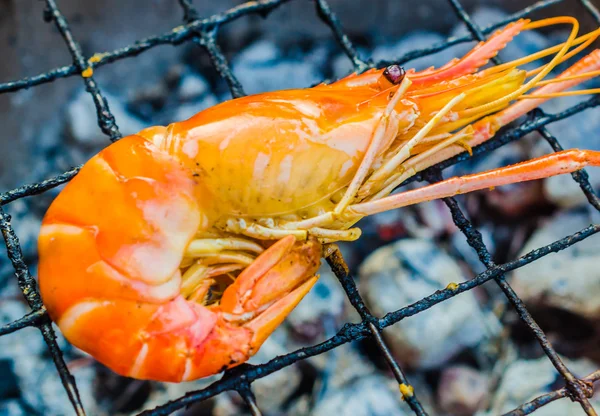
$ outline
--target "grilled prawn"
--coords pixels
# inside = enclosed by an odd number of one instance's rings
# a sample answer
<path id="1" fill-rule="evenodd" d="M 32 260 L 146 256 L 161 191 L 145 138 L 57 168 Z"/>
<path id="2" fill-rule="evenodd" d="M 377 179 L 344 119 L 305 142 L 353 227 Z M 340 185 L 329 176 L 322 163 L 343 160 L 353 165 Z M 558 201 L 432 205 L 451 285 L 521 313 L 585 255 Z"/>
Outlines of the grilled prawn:
<path id="1" fill-rule="evenodd" d="M 570 150 L 493 171 L 451 179 L 430 186 L 389 196 L 399 184 L 427 167 L 486 141 L 500 128 L 550 98 L 566 94 L 562 91 L 599 74 L 600 50 L 595 50 L 556 78 L 544 80 L 555 66 L 578 53 L 598 37 L 600 29 L 578 37 L 577 20 L 564 17 L 532 22 L 524 19 L 509 25 L 463 57 L 440 68 L 417 72 L 396 66 L 354 74 L 331 84 L 305 89 L 271 92 L 230 100 L 166 127 L 151 127 L 112 144 L 88 161 L 47 210 L 39 238 L 39 283 L 47 311 L 69 341 L 120 374 L 136 378 L 178 382 L 204 377 L 247 361 L 314 285 L 324 243 L 358 239 L 361 230 L 353 226 L 361 217 L 415 203 L 489 187 L 575 171 L 588 164 L 600 165 L 600 152 Z M 567 42 L 509 63 L 486 69 L 480 69 L 519 32 L 553 24 L 573 25 Z M 550 55 L 552 61 L 529 72 L 518 68 L 522 65 Z"/>

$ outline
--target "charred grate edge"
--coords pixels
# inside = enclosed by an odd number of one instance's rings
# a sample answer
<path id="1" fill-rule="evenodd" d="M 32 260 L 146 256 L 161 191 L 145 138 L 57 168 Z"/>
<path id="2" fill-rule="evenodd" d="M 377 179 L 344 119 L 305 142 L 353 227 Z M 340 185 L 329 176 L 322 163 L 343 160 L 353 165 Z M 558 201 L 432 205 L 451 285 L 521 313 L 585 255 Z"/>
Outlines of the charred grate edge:
<path id="1" fill-rule="evenodd" d="M 324 353 L 352 341 L 372 338 L 382 353 L 399 384 L 405 400 L 416 415 L 427 415 L 415 392 L 411 392 L 409 380 L 391 354 L 381 335 L 385 328 L 493 279 L 537 340 L 545 353 L 566 382 L 565 387 L 540 396 L 508 413 L 513 416 L 527 415 L 553 401 L 567 397 L 579 403 L 586 415 L 597 415 L 588 400 L 593 392 L 593 383 L 600 380 L 600 370 L 580 379 L 576 378 L 563 363 L 539 326 L 504 277 L 506 273 L 531 263 L 551 253 L 563 250 L 600 231 L 600 224 L 594 224 L 550 244 L 534 250 L 513 261 L 498 265 L 493 262 L 480 234 L 462 212 L 454 198 L 443 199 L 450 210 L 454 221 L 487 269 L 468 281 L 458 284 L 456 288 L 440 290 L 416 302 L 378 318 L 368 310 L 339 251 L 334 246 L 326 259 L 360 317 L 361 323 L 347 323 L 332 337 L 321 343 L 280 356 L 260 365 L 245 364 L 226 372 L 221 379 L 201 390 L 193 391 L 181 397 L 139 414 L 149 416 L 167 415 L 177 410 L 227 391 L 238 391 L 253 415 L 262 414 L 251 390 L 252 382 L 304 359 Z M 216 40 L 219 27 L 244 16 L 257 13 L 265 17 L 272 10 L 292 0 L 265 0 L 251 1 L 206 18 L 201 18 L 190 0 L 178 0 L 184 15 L 184 24 L 165 33 L 140 40 L 126 47 L 96 56 L 93 63 L 85 58 L 55 0 L 45 0 L 44 19 L 55 24 L 71 55 L 73 63 L 38 75 L 0 84 L 0 93 L 12 92 L 80 74 L 95 104 L 99 128 L 114 142 L 121 137 L 117 124 L 102 93 L 93 77 L 93 69 L 125 58 L 134 57 L 158 45 L 178 45 L 190 40 L 205 49 L 218 73 L 227 83 L 234 97 L 244 96 L 244 90 L 232 71 Z M 8 257 L 14 266 L 17 283 L 32 311 L 20 319 L 0 327 L 0 336 L 33 326 L 39 329 L 48 348 L 75 413 L 85 415 L 74 378 L 65 363 L 49 318 L 42 303 L 36 283 L 24 261 L 18 239 L 2 206 L 18 199 L 39 194 L 67 182 L 77 174 L 81 165 L 41 182 L 22 186 L 0 194 L 0 228 L 6 244 Z M 474 40 L 480 41 L 493 31 L 532 12 L 567 0 L 547 0 L 539 1 L 504 20 L 483 28 L 475 24 L 458 0 L 447 0 L 457 16 L 466 26 L 470 35 L 449 38 L 445 42 L 405 54 L 392 61 L 373 62 L 361 59 L 326 0 L 314 0 L 317 15 L 331 30 L 337 42 L 359 72 L 374 66 L 380 67 L 393 63 L 402 63 L 438 52 L 454 45 Z M 560 142 L 545 129 L 546 125 L 600 105 L 600 97 L 596 96 L 555 114 L 546 114 L 540 110 L 533 110 L 528 121 L 501 134 L 474 149 L 474 155 L 486 154 L 533 131 L 539 132 L 555 152 L 562 150 Z M 443 169 L 469 158 L 468 154 L 461 154 L 424 171 L 409 180 L 441 181 Z M 571 174 L 592 206 L 600 212 L 600 199 L 594 193 L 585 170 Z M 600 11 L 588 0 L 572 0 L 579 2 L 600 26 Z"/>

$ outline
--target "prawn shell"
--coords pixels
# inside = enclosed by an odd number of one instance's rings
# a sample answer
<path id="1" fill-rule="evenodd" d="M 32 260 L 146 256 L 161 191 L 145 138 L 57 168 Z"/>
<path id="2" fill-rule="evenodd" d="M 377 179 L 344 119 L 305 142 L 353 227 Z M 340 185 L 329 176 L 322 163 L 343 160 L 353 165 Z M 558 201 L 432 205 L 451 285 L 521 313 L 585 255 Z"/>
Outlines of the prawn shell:
<path id="1" fill-rule="evenodd" d="M 389 100 L 389 92 L 382 94 L 375 90 L 343 91 L 325 87 L 312 89 L 283 91 L 255 95 L 226 102 L 201 112 L 188 120 L 171 125 L 166 147 L 188 166 L 215 195 L 221 215 L 238 216 L 272 216 L 295 212 L 318 203 L 349 184 L 361 161 Z M 397 122 L 390 125 L 389 137 L 394 138 L 400 129 L 407 129 L 416 118 L 413 103 L 400 103 L 393 115 Z"/>
<path id="2" fill-rule="evenodd" d="M 44 217 L 38 245 L 39 257 L 40 291 L 51 317 L 59 322 L 63 312 L 82 299 L 129 299 L 160 303 L 173 298 L 178 294 L 180 277 L 178 268 L 185 248 L 201 225 L 201 214 L 197 184 L 185 169 L 175 159 L 161 151 L 143 137 L 134 135 L 126 137 L 106 148 L 87 162 L 78 174 L 57 197 Z"/>

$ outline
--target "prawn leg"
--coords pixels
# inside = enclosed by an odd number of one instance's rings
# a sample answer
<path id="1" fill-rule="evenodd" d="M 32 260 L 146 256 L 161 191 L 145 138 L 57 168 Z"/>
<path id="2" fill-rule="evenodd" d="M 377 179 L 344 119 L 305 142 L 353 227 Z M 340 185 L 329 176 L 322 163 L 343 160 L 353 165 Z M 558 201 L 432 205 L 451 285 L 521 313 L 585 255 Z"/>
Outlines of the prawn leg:
<path id="1" fill-rule="evenodd" d="M 296 230 L 282 230 L 275 228 L 268 227 L 255 223 L 249 223 L 244 219 L 229 219 L 223 228 L 226 232 L 239 233 L 243 235 L 261 240 L 270 240 L 283 238 L 291 234 L 295 236 L 297 240 L 305 240 L 308 238 L 308 234 L 306 230 L 294 229 Z"/>
<path id="2" fill-rule="evenodd" d="M 295 238 L 291 235 L 278 241 L 268 249 L 240 274 L 234 283 L 226 289 L 221 300 L 220 308 L 226 318 L 232 322 L 239 320 L 246 321 L 244 327 L 252 331 L 251 351 L 256 351 L 265 340 L 281 323 L 290 312 L 301 300 L 317 281 L 315 274 L 320 264 L 321 247 L 314 238 L 305 242 L 297 243 Z"/>
<path id="3" fill-rule="evenodd" d="M 392 116 L 395 107 L 411 84 L 411 82 L 408 78 L 404 78 L 388 104 L 373 133 L 372 139 L 365 155 L 358 169 L 346 191 L 342 199 L 335 208 L 334 214 L 340 214 L 354 199 L 361 185 L 371 169 L 376 157 L 385 149 L 381 149 L 386 142 L 388 146 L 391 142 L 390 138 L 394 138 L 398 132 L 398 122 Z"/>
<path id="4" fill-rule="evenodd" d="M 561 174 L 575 172 L 588 165 L 600 166 L 600 151 L 571 149 L 548 155 L 525 162 L 480 173 L 452 178 L 421 188 L 400 193 L 377 200 L 353 205 L 348 208 L 350 214 L 363 216 L 370 215 L 406 206 L 474 191 L 514 183 L 545 178 Z"/>
<path id="5" fill-rule="evenodd" d="M 423 140 L 430 131 L 450 112 L 454 106 L 464 99 L 466 95 L 461 93 L 448 102 L 424 127 L 420 129 L 418 133 L 405 145 L 386 163 L 381 167 L 373 172 L 368 181 L 363 184 L 358 195 L 363 197 L 367 196 L 373 188 L 378 186 L 385 180 L 390 177 L 399 166 L 411 156 L 411 151 L 419 142 Z"/>

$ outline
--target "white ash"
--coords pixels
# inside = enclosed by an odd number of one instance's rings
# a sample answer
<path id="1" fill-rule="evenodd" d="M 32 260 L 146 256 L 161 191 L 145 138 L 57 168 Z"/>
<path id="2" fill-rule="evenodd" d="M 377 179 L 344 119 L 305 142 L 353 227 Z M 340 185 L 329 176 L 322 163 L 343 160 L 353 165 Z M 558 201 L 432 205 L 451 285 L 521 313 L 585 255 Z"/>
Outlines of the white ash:
<path id="1" fill-rule="evenodd" d="M 388 61 L 399 58 L 412 51 L 427 48 L 444 42 L 446 38 L 439 34 L 432 32 L 417 31 L 407 34 L 396 42 L 389 44 L 381 44 L 375 47 L 371 56 L 374 62 L 384 60 Z M 423 70 L 432 66 L 439 67 L 468 51 L 469 46 L 463 44 L 459 44 L 443 50 L 437 53 L 412 60 L 402 65 L 407 69 L 414 68 L 417 70 Z"/>
<path id="2" fill-rule="evenodd" d="M 438 389 L 438 405 L 443 411 L 456 416 L 469 416 L 474 414 L 478 410 L 482 409 L 486 405 L 489 398 L 489 376 L 473 368 L 463 365 L 458 365 L 445 368 L 441 374 Z"/>
<path id="3" fill-rule="evenodd" d="M 252 390 L 261 409 L 266 413 L 277 412 L 280 408 L 291 396 L 297 389 L 301 381 L 302 376 L 298 365 L 292 365 L 284 368 L 263 378 L 259 379 L 252 383 Z M 257 353 L 247 362 L 251 364 L 260 364 L 265 363 L 278 356 L 290 352 L 286 345 L 288 339 L 287 328 L 280 326 L 265 342 Z"/>
<path id="4" fill-rule="evenodd" d="M 27 328 L 0 338 L 0 357 L 12 360 L 14 373 L 17 377 L 21 393 L 21 400 L 31 409 L 35 409 L 49 416 L 70 414 L 73 412 L 72 408 L 53 362 L 46 357 L 46 345 L 43 340 L 41 333 L 35 328 Z M 96 371 L 91 367 L 83 367 L 72 371 L 78 382 L 78 388 L 82 402 L 90 415 L 99 413 L 92 390 L 92 380 Z M 14 301 L 0 301 L 0 326 L 20 318 L 29 312 L 23 303 Z M 63 337 L 57 333 L 59 346 L 65 351 L 66 344 Z M 68 357 L 65 358 L 68 364 Z"/>
<path id="5" fill-rule="evenodd" d="M 19 400 L 13 399 L 9 399 L 0 403 L 0 414 L 4 416 L 27 416 L 28 414 L 26 410 L 22 406 Z"/>
<path id="6" fill-rule="evenodd" d="M 454 250 L 459 253 L 462 258 L 469 266 L 473 273 L 481 273 L 486 270 L 486 266 L 481 261 L 478 254 L 473 247 L 470 246 L 464 234 L 457 229 L 456 229 L 451 238 L 453 251 Z M 483 242 L 490 252 L 493 253 L 495 248 L 495 241 L 493 228 L 489 225 L 485 224 L 476 228 L 481 235 Z"/>
<path id="7" fill-rule="evenodd" d="M 343 317 L 345 301 L 346 297 L 342 288 L 334 274 L 330 270 L 328 265 L 324 263 L 319 270 L 320 278 L 311 290 L 294 310 L 290 313 L 286 319 L 288 324 L 297 332 L 301 335 L 314 341 L 323 339 L 323 335 L 327 332 L 327 321 L 335 322 L 340 321 Z M 334 335 L 330 332 L 329 336 Z"/>
<path id="8" fill-rule="evenodd" d="M 236 393 L 227 392 L 219 395 L 215 398 L 215 406 L 212 411 L 212 416 L 237 416 L 241 414 L 241 408 L 238 402 L 242 399 L 234 397 Z"/>
<path id="9" fill-rule="evenodd" d="M 381 248 L 368 257 L 360 268 L 360 289 L 374 314 L 380 316 L 417 301 L 445 287 L 450 283 L 459 283 L 464 281 L 462 272 L 456 261 L 432 242 L 427 240 L 405 239 Z M 469 291 L 404 320 L 390 328 L 385 329 L 384 334 L 397 358 L 413 368 L 428 369 L 438 367 L 465 348 L 476 346 L 497 331 L 496 325 L 490 325 L 490 318 L 482 312 L 473 292 Z"/>
<path id="10" fill-rule="evenodd" d="M 231 62 L 234 73 L 248 94 L 284 89 L 303 88 L 320 82 L 324 79 L 320 68 L 325 64 L 326 52 L 324 48 L 318 48 L 298 58 L 290 58 L 283 56 L 282 52 L 272 43 L 265 41 L 257 41 L 236 55 Z"/>
<path id="11" fill-rule="evenodd" d="M 252 384 L 252 390 L 259 406 L 266 415 L 279 414 L 284 404 L 288 402 L 301 383 L 303 375 L 298 365 L 291 365 L 267 376 L 256 380 Z M 290 352 L 297 347 L 290 342 L 289 329 L 283 324 L 268 338 L 257 353 L 248 360 L 249 364 L 257 365 L 266 363 L 276 357 Z M 243 401 L 237 393 L 218 395 L 214 402 L 213 416 L 231 416 L 240 414 L 244 406 Z M 154 402 L 166 401 L 163 394 L 158 401 L 155 397 Z M 220 377 L 215 375 L 214 380 Z M 204 380 L 197 381 L 202 383 Z"/>
<path id="12" fill-rule="evenodd" d="M 424 238 L 434 238 L 446 233 L 450 233 L 455 231 L 456 227 L 452 219 L 451 213 L 443 201 L 437 200 L 417 204 L 417 210 L 425 226 L 419 228 L 419 233 L 414 234 L 415 237 Z"/>
<path id="13" fill-rule="evenodd" d="M 11 224 L 18 238 L 24 260 L 29 267 L 30 274 L 35 277 L 37 274 L 37 241 L 41 224 L 41 218 L 32 211 L 32 200 L 20 199 L 9 204 L 4 208 L 7 214 L 11 215 Z M 14 269 L 5 252 L 0 256 L 0 294 L 6 297 L 12 297 L 21 298 L 22 296 L 18 287 Z"/>
<path id="14" fill-rule="evenodd" d="M 355 71 L 351 61 L 345 53 L 338 53 L 335 57 L 331 58 L 330 63 L 331 70 L 332 74 L 330 81 L 334 81 L 342 78 Z M 359 46 L 355 48 L 357 52 L 360 57 L 369 57 L 373 53 Z"/>
<path id="15" fill-rule="evenodd" d="M 587 318 L 596 320 L 600 319 L 600 270 L 598 266 L 600 262 L 600 253 L 597 248 L 600 241 L 599 235 L 594 235 L 568 248 L 557 253 L 553 253 L 513 272 L 512 283 L 514 289 L 517 293 L 527 304 L 554 307 L 572 312 Z M 534 233 L 520 253 L 521 256 L 534 249 L 541 247 L 582 229 L 597 221 L 597 219 L 588 215 L 586 211 L 579 211 L 560 213 L 547 221 Z"/>
<path id="16" fill-rule="evenodd" d="M 180 383 L 153 383 L 155 387 L 152 391 L 149 397 L 143 405 L 143 409 L 147 410 L 152 409 L 167 402 L 178 398 L 190 392 L 202 389 L 206 387 L 221 378 L 221 375 L 217 375 L 204 378 L 204 379 Z M 203 404 L 210 406 L 212 401 L 208 400 Z M 225 399 L 228 396 L 220 395 L 216 397 Z M 176 412 L 175 414 L 179 416 L 184 414 L 184 412 Z"/>
<path id="17" fill-rule="evenodd" d="M 89 93 L 81 89 L 70 103 L 66 111 L 67 117 L 67 125 L 69 133 L 77 143 L 96 146 L 109 144 L 107 138 L 102 132 L 98 125 L 96 108 L 93 100 Z M 123 136 L 135 133 L 139 131 L 145 127 L 143 122 L 137 119 L 126 110 L 120 98 L 104 92 L 104 96 L 120 130 Z"/>
<path id="18" fill-rule="evenodd" d="M 187 73 L 181 78 L 178 88 L 177 93 L 179 100 L 184 102 L 197 100 L 210 93 L 210 86 L 204 78 L 197 74 L 191 73 Z"/>
<path id="19" fill-rule="evenodd" d="M 286 411 L 286 416 L 304 416 L 309 415 L 312 408 L 313 408 L 312 399 L 309 395 L 302 395 L 296 400 L 290 404 Z"/>
<path id="20" fill-rule="evenodd" d="M 21 199 L 13 202 L 5 208 L 6 213 L 11 216 L 11 224 L 15 232 L 18 237 L 23 255 L 26 259 L 34 258 L 37 253 L 37 240 L 41 225 L 41 218 L 31 215 L 31 208 L 28 201 Z"/>
<path id="21" fill-rule="evenodd" d="M 366 358 L 354 344 L 345 344 L 331 351 L 308 359 L 320 371 L 320 375 L 314 387 L 313 396 L 317 408 L 323 412 L 337 405 L 341 391 L 351 392 L 357 385 L 361 384 L 361 380 L 373 380 L 375 384 L 381 384 L 381 391 L 378 393 L 368 388 L 363 394 L 375 396 L 371 399 L 375 401 L 379 393 L 385 402 L 389 393 L 393 393 L 395 398 L 401 397 L 398 384 L 390 370 L 381 370 L 375 367 L 372 361 Z M 433 408 L 434 399 L 430 387 L 419 374 L 407 373 L 409 381 L 420 401 L 427 410 Z M 357 407 L 358 411 L 367 411 L 370 403 L 363 403 Z M 405 405 L 399 408 L 408 409 Z M 358 395 L 357 400 L 364 396 Z M 371 398 L 364 401 L 369 402 Z"/>
<path id="22" fill-rule="evenodd" d="M 490 408 L 485 411 L 478 412 L 475 416 L 493 416 L 506 413 L 531 400 L 538 396 L 556 389 L 562 387 L 565 383 L 555 383 L 562 378 L 546 356 L 533 360 L 520 360 L 510 363 L 504 370 L 500 384 L 493 396 Z M 546 405 L 535 411 L 536 416 L 577 415 L 581 413 L 581 406 L 577 403 L 565 398 Z M 578 377 L 584 377 L 597 369 L 597 364 L 586 359 L 571 360 L 563 358 L 563 363 Z M 597 395 L 590 400 L 595 409 L 600 408 L 600 400 Z"/>
<path id="23" fill-rule="evenodd" d="M 600 151 L 600 117 L 594 115 L 598 108 L 587 110 L 563 120 L 548 125 L 547 130 L 556 137 L 564 149 L 584 149 Z M 544 188 L 546 196 L 552 201 L 563 208 L 567 208 L 588 204 L 587 200 L 578 183 L 574 181 L 570 174 L 564 174 L 549 178 L 544 181 Z M 566 97 L 548 102 L 542 107 L 550 113 L 555 113 L 584 101 L 587 96 L 578 96 L 574 97 Z M 586 170 L 593 188 L 597 190 L 600 189 L 600 169 L 589 166 Z M 551 147 L 541 138 L 539 143 L 534 150 L 533 156 L 539 156 L 552 152 Z M 580 85 L 577 89 L 584 88 Z"/>
<path id="24" fill-rule="evenodd" d="M 43 339 L 36 328 L 27 328 L 15 333 L 0 337 L 0 357 L 11 358 L 13 353 L 20 356 L 35 355 L 39 355 L 44 351 L 45 347 Z M 25 305 L 24 301 L 21 302 L 13 300 L 3 299 L 0 302 L 0 326 L 13 322 L 21 318 L 30 312 L 29 308 Z M 27 348 L 20 351 L 20 347 L 27 344 Z"/>
<path id="25" fill-rule="evenodd" d="M 218 104 L 217 98 L 212 95 L 207 95 L 202 98 L 194 102 L 189 103 L 185 103 L 181 105 L 177 108 L 173 114 L 174 120 L 179 121 L 183 121 L 188 119 L 192 117 L 202 110 L 206 109 Z"/>
<path id="26" fill-rule="evenodd" d="M 374 375 L 357 379 L 342 388 L 338 390 L 332 390 L 319 400 L 311 414 L 315 416 L 328 416 L 333 414 L 337 414 L 359 416 L 405 416 L 409 414 L 410 410 L 407 404 L 401 401 L 396 382 L 379 375 Z"/>
<path id="27" fill-rule="evenodd" d="M 367 377 L 376 374 L 377 370 L 373 363 L 362 354 L 351 344 L 345 344 L 335 349 L 307 359 L 313 366 L 319 370 L 320 376 L 315 386 L 315 390 L 314 394 L 317 399 L 322 396 L 329 390 L 336 391 L 354 380 Z"/>

